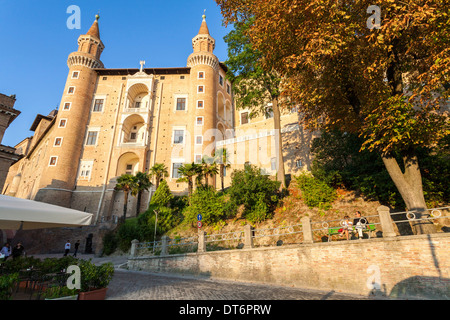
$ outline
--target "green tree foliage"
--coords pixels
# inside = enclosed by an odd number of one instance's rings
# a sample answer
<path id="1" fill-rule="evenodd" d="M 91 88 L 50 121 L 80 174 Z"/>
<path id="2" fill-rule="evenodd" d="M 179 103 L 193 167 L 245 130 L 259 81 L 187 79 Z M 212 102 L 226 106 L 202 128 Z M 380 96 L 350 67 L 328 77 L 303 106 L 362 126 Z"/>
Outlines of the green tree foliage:
<path id="1" fill-rule="evenodd" d="M 192 224 L 197 221 L 197 215 L 200 214 L 203 216 L 202 222 L 208 225 L 214 224 L 221 220 L 226 218 L 228 214 L 226 210 L 227 206 L 223 195 L 218 193 L 211 187 L 200 187 L 196 189 L 191 198 L 190 205 L 184 210 L 185 219 L 187 222 Z"/>
<path id="2" fill-rule="evenodd" d="M 316 208 L 327 210 L 331 207 L 331 203 L 337 198 L 337 194 L 336 190 L 328 185 L 323 181 L 316 178 L 309 173 L 304 173 L 295 177 L 299 187 L 302 192 L 302 198 L 306 204 L 311 208 L 317 207 Z"/>
<path id="3" fill-rule="evenodd" d="M 395 185 L 386 170 L 378 153 L 360 149 L 365 140 L 352 133 L 345 133 L 335 130 L 323 132 L 320 138 L 314 139 L 311 150 L 314 155 L 312 170 L 314 176 L 335 187 L 342 187 L 359 192 L 368 199 L 379 201 L 383 204 L 393 207 L 404 208 L 404 202 Z M 421 162 L 424 193 L 429 206 L 448 203 L 450 191 L 447 181 L 450 174 L 450 150 L 449 145 L 445 140 L 437 147 L 435 152 L 426 148 L 418 148 L 417 152 Z M 446 141 L 450 141 L 449 135 Z"/>
<path id="4" fill-rule="evenodd" d="M 170 201 L 174 198 L 166 181 L 162 180 L 158 188 L 152 198 L 150 202 L 151 205 L 155 205 L 159 207 L 165 206 L 169 204 Z"/>
<path id="5" fill-rule="evenodd" d="M 279 192 L 280 182 L 271 180 L 267 175 L 263 175 L 258 167 L 250 165 L 241 170 L 234 170 L 231 176 L 232 182 L 228 192 L 231 201 L 238 206 L 244 205 L 244 215 L 246 216 L 252 213 L 258 212 L 258 217 L 264 216 L 266 218 L 270 217 L 269 213 L 273 212 L 279 199 Z M 262 201 L 265 205 L 266 210 L 262 205 Z M 249 216 L 249 219 L 254 220 L 251 216 Z M 266 215 L 261 212 L 266 211 Z"/>

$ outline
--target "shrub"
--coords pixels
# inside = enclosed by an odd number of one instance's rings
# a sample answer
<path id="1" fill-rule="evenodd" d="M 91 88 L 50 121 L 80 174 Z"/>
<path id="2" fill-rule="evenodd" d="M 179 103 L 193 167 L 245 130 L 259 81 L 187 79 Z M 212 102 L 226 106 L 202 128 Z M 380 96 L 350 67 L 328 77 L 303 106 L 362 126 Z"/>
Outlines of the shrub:
<path id="1" fill-rule="evenodd" d="M 102 288 L 106 288 L 111 280 L 114 274 L 114 267 L 112 263 L 107 263 L 97 266 L 89 260 L 81 260 L 78 265 L 80 267 L 81 275 L 81 291 L 85 292 Z"/>
<path id="2" fill-rule="evenodd" d="M 335 189 L 327 185 L 325 182 L 315 178 L 315 177 L 308 173 L 304 173 L 295 177 L 295 178 L 302 193 L 302 197 L 306 205 L 311 208 L 327 209 L 331 208 L 331 204 L 337 197 L 337 193 Z"/>
<path id="3" fill-rule="evenodd" d="M 256 204 L 251 208 L 253 209 L 245 214 L 245 218 L 252 223 L 258 223 L 263 221 L 272 217 L 272 213 L 270 212 L 268 207 L 265 201 L 265 195 L 260 193 L 256 196 L 257 199 Z"/>
<path id="4" fill-rule="evenodd" d="M 110 231 L 106 233 L 103 238 L 103 254 L 105 255 L 109 255 L 113 253 L 117 249 L 119 241 L 118 240 L 114 231 Z"/>
<path id="5" fill-rule="evenodd" d="M 264 216 L 264 208 L 261 203 L 264 202 L 267 213 L 273 212 L 279 199 L 279 188 L 281 183 L 278 181 L 273 181 L 266 175 L 261 174 L 261 170 L 255 166 L 247 166 L 242 170 L 236 170 L 231 174 L 232 182 L 228 192 L 231 201 L 237 205 L 244 205 L 244 215 L 251 217 L 257 215 L 260 217 Z"/>
<path id="6" fill-rule="evenodd" d="M 222 195 L 217 192 L 211 187 L 200 187 L 196 189 L 191 197 L 191 204 L 184 211 L 185 218 L 187 222 L 191 223 L 195 223 L 197 220 L 197 215 L 201 214 L 203 218 L 202 221 L 206 224 L 213 224 L 227 217 L 225 209 L 226 205 L 223 195 Z"/>
<path id="7" fill-rule="evenodd" d="M 160 207 L 162 206 L 166 206 L 171 202 L 174 197 L 171 192 L 166 180 L 162 180 L 159 185 L 158 188 L 155 193 L 152 197 L 150 204 L 155 205 Z"/>
<path id="8" fill-rule="evenodd" d="M 0 276 L 0 300 L 10 300 L 12 295 L 14 286 L 15 286 L 18 281 L 19 277 L 18 278 L 18 273 L 14 273 L 12 274 L 8 274 Z"/>

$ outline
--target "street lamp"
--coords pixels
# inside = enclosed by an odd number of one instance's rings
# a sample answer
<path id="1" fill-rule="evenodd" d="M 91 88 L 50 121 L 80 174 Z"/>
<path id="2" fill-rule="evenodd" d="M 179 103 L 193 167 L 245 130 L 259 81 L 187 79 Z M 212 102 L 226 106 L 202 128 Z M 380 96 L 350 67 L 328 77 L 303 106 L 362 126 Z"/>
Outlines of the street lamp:
<path id="1" fill-rule="evenodd" d="M 158 213 L 155 209 L 154 212 L 156 216 L 155 225 L 154 238 L 153 251 L 153 255 L 155 252 L 156 236 L 157 225 L 158 217 Z"/>

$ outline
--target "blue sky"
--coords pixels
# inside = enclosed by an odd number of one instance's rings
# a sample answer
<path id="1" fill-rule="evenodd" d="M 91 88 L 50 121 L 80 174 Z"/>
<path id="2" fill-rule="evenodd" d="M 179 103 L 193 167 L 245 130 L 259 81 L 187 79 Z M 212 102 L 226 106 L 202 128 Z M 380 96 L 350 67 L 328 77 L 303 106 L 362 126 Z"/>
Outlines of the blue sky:
<path id="1" fill-rule="evenodd" d="M 85 34 L 93 23 L 96 13 L 101 12 L 99 21 L 101 38 L 106 47 L 101 58 L 106 68 L 139 68 L 139 60 L 146 60 L 146 67 L 185 67 L 187 59 L 192 50 L 191 40 L 197 33 L 200 27 L 204 9 L 206 9 L 206 19 L 210 33 L 216 40 L 215 54 L 221 62 L 226 60 L 227 52 L 223 37 L 232 29 L 223 26 L 220 10 L 215 1 L 211 0 L 130 0 L 126 1 L 112 0 L 44 0 L 40 1 L 32 0 L 18 1 L 0 0 L 0 93 L 7 95 L 15 94 L 17 100 L 14 107 L 22 112 L 7 130 L 1 144 L 11 146 L 34 134 L 29 130 L 36 115 L 41 114 L 45 115 L 59 106 L 68 71 L 67 58 L 70 53 L 77 50 L 77 40 L 80 34 Z M 66 9 L 71 5 L 77 5 L 81 11 L 81 29 L 67 29 L 67 21 L 71 15 Z"/>

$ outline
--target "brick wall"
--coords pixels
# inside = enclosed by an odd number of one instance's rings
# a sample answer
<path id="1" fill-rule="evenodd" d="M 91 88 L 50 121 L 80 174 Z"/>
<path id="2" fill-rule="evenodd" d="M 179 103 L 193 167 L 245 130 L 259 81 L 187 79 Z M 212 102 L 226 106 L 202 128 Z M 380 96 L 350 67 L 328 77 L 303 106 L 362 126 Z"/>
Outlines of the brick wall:
<path id="1" fill-rule="evenodd" d="M 449 248 L 450 234 L 435 234 L 398 237 L 386 239 L 382 238 L 326 243 L 305 244 L 282 247 L 247 249 L 185 254 L 162 257 L 138 257 L 129 259 L 130 269 L 166 273 L 174 273 L 186 275 L 203 276 L 220 279 L 254 282 L 261 282 L 285 286 L 341 292 L 364 295 L 379 295 L 403 298 L 409 297 L 450 299 L 450 253 Z"/>

